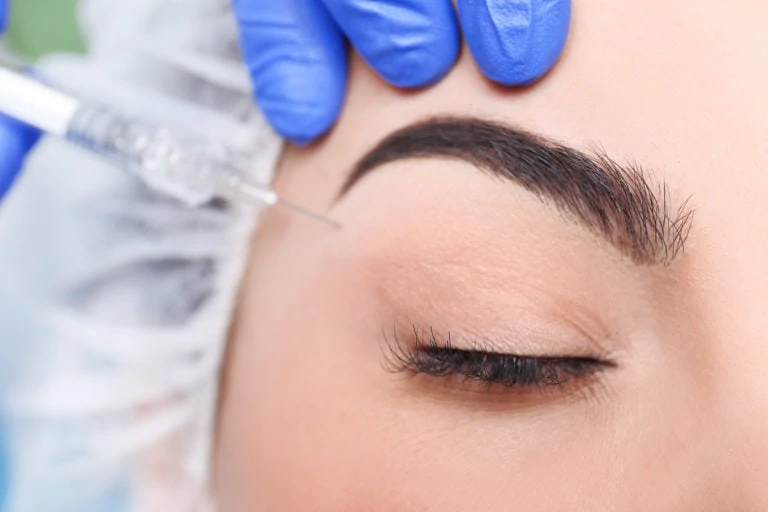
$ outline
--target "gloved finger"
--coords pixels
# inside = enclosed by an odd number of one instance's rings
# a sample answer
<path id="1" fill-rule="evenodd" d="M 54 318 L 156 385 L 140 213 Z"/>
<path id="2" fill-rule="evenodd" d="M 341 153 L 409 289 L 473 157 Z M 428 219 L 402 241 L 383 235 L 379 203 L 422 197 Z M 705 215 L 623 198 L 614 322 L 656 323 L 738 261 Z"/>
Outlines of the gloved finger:
<path id="1" fill-rule="evenodd" d="M 5 0 L 0 0 L 0 33 L 4 32 L 7 27 L 7 24 L 9 16 L 8 2 Z"/>
<path id="2" fill-rule="evenodd" d="M 416 87 L 432 84 L 444 76 L 451 68 L 457 57 L 460 44 L 460 35 L 457 18 L 451 0 L 325 0 L 327 8 L 362 58 L 386 80 L 399 87 Z"/>
<path id="3" fill-rule="evenodd" d="M 24 124 L 0 114 L 0 201 L 10 188 L 21 168 L 24 158 L 40 136 L 38 131 Z"/>
<path id="4" fill-rule="evenodd" d="M 485 75 L 492 80 L 504 85 L 522 85 L 532 83 L 546 73 L 554 64 L 560 55 L 565 44 L 570 24 L 571 0 L 458 0 L 458 10 L 465 38 L 476 62 Z"/>
<path id="5" fill-rule="evenodd" d="M 347 56 L 343 36 L 320 0 L 234 0 L 233 5 L 240 27 L 243 50 L 251 75 L 258 104 L 275 129 L 282 135 L 299 143 L 305 143 L 327 131 L 339 115 L 345 93 L 347 73 Z"/>

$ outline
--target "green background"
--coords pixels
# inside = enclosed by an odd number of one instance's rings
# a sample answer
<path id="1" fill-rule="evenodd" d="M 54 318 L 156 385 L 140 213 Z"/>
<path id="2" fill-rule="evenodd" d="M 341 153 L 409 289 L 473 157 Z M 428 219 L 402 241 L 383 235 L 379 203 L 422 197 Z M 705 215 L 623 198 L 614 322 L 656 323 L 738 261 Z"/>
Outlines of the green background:
<path id="1" fill-rule="evenodd" d="M 10 25 L 7 37 L 11 47 L 29 60 L 34 60 L 47 53 L 56 51 L 75 52 L 83 52 L 83 43 L 78 31 L 75 15 L 75 7 L 78 0 L 10 0 L 10 6 L 11 12 Z M 132 0 L 115 0 L 129 2 Z"/>

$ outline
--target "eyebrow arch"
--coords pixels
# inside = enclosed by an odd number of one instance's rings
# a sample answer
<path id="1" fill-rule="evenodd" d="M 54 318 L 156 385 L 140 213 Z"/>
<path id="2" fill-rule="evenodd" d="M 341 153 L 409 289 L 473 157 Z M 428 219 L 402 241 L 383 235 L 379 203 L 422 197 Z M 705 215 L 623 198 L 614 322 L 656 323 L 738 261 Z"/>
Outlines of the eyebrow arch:
<path id="1" fill-rule="evenodd" d="M 430 119 L 404 128 L 386 137 L 357 163 L 341 191 L 340 197 L 347 193 L 353 185 L 373 170 L 393 161 L 428 158 L 451 158 L 465 161 L 482 171 L 525 188 L 607 241 L 638 265 L 668 265 L 682 252 L 692 225 L 693 213 L 688 207 L 688 200 L 673 208 L 667 184 L 655 184 L 638 164 L 620 165 L 602 152 L 590 155 L 552 140 L 501 124 L 472 118 L 445 117 Z"/>

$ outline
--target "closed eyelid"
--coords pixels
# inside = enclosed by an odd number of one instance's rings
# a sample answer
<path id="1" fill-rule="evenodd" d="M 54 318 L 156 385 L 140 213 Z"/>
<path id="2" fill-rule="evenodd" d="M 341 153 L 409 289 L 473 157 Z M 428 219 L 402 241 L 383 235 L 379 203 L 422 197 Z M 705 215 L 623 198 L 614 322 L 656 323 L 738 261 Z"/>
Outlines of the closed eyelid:
<path id="1" fill-rule="evenodd" d="M 592 377 L 606 370 L 616 368 L 616 364 L 611 360 L 599 357 L 563 355 L 559 356 L 535 356 L 496 351 L 492 345 L 478 345 L 470 350 L 455 348 L 450 336 L 438 335 L 433 327 L 425 329 L 413 325 L 410 336 L 398 335 L 396 327 L 388 337 L 387 330 L 383 331 L 384 344 L 383 367 L 388 373 L 398 374 L 403 373 L 411 377 L 427 377 L 437 380 L 445 380 L 453 389 L 475 391 L 482 389 L 489 391 L 496 388 L 502 390 L 514 390 L 515 395 L 526 395 L 535 390 L 540 392 L 549 387 L 555 387 L 555 395 L 568 396 L 572 391 L 592 382 Z"/>
<path id="2" fill-rule="evenodd" d="M 550 354 L 561 349 L 573 352 L 607 355 L 622 351 L 623 343 L 616 343 L 612 320 L 571 294 L 570 285 L 556 279 L 539 280 L 530 275 L 530 269 L 512 270 L 508 265 L 504 274 L 495 271 L 495 266 L 486 264 L 477 269 L 465 266 L 458 268 L 451 264 L 445 265 L 432 261 L 424 265 L 432 256 L 420 252 L 418 261 L 411 263 L 411 257 L 394 254 L 377 261 L 366 274 L 366 284 L 387 313 L 399 326 L 424 325 L 450 325 L 458 348 L 471 349 L 474 342 L 481 342 L 486 349 L 494 348 L 489 342 L 496 344 L 496 351 L 504 353 L 512 352 Z"/>

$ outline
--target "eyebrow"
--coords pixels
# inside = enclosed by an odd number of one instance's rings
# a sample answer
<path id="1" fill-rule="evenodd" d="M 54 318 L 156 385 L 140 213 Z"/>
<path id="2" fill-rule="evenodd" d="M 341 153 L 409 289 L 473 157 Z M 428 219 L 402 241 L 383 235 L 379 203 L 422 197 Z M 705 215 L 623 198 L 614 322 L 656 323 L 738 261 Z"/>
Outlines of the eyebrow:
<path id="1" fill-rule="evenodd" d="M 388 136 L 359 160 L 341 191 L 340 198 L 357 182 L 372 171 L 394 161 L 427 158 L 447 158 L 464 160 L 483 172 L 520 186 L 536 195 L 608 242 L 638 265 L 667 265 L 682 253 L 692 225 L 693 213 L 688 207 L 688 200 L 673 208 L 667 183 L 655 183 L 637 163 L 621 165 L 602 152 L 591 155 L 544 137 L 498 123 L 470 118 L 435 118 L 406 127 Z"/>

